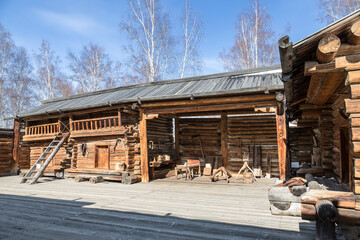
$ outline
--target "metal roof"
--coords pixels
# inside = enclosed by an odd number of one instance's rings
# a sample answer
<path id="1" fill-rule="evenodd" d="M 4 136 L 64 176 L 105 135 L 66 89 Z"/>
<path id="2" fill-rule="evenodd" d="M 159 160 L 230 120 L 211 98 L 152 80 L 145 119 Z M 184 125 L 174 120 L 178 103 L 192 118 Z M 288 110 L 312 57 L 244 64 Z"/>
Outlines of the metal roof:
<path id="1" fill-rule="evenodd" d="M 51 99 L 42 102 L 40 106 L 18 115 L 18 117 L 25 117 L 46 114 L 64 112 L 112 105 L 142 101 L 165 100 L 198 97 L 222 95 L 230 94 L 277 90 L 283 90 L 283 85 L 281 78 L 281 69 L 279 64 L 275 66 L 246 70 L 209 75 L 173 80 L 162 81 L 115 88 L 99 91 L 75 95 L 67 97 Z"/>

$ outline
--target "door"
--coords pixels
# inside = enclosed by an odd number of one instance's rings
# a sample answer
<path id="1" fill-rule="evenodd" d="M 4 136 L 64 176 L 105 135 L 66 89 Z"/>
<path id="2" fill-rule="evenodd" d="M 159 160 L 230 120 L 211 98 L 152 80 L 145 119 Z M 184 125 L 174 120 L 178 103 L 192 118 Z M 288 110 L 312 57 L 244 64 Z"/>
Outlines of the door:
<path id="1" fill-rule="evenodd" d="M 350 150 L 349 141 L 349 129 L 344 127 L 340 128 L 340 133 L 341 155 L 341 166 L 340 170 L 341 178 L 342 183 L 349 183 L 350 175 L 351 168 L 350 167 L 350 159 L 349 148 Z"/>
<path id="2" fill-rule="evenodd" d="M 97 145 L 95 151 L 95 168 L 105 169 L 109 169 L 109 146 L 107 145 Z"/>

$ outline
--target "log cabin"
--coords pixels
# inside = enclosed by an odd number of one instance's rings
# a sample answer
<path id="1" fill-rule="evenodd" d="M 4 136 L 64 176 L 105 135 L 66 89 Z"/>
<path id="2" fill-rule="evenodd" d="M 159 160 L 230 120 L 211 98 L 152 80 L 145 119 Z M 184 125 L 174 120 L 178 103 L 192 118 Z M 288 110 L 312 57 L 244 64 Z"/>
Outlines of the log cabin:
<path id="1" fill-rule="evenodd" d="M 202 167 L 207 163 L 216 168 L 222 166 L 236 173 L 242 166 L 244 153 L 249 154 L 249 165 L 262 169 L 262 174 L 266 174 L 284 179 L 286 174 L 286 133 L 283 86 L 280 65 L 269 67 L 151 83 L 128 86 L 42 101 L 40 106 L 16 116 L 14 127 L 15 150 L 27 147 L 28 155 L 15 155 L 14 164 L 23 170 L 39 164 L 39 160 L 47 158 L 52 154 L 51 147 L 57 150 L 44 173 L 61 177 L 65 174 L 71 177 L 81 174 L 89 174 L 100 175 L 109 180 L 120 180 L 126 176 L 135 181 L 149 182 L 149 180 L 173 175 L 175 164 L 191 159 L 199 159 Z M 55 136 L 70 133 L 58 149 L 53 143 Z M 27 166 L 17 164 L 27 162 Z"/>
<path id="2" fill-rule="evenodd" d="M 319 177 L 335 178 L 344 190 L 340 191 L 311 190 L 301 197 L 301 215 L 303 219 L 317 220 L 317 239 L 334 239 L 335 233 L 335 224 L 360 225 L 360 135 L 360 41 L 360 11 L 356 11 L 298 42 L 292 45 L 287 35 L 279 40 L 279 47 L 286 102 L 286 113 L 288 126 L 289 138 L 287 142 L 287 161 L 291 167 L 289 172 L 302 177 L 309 173 Z"/>

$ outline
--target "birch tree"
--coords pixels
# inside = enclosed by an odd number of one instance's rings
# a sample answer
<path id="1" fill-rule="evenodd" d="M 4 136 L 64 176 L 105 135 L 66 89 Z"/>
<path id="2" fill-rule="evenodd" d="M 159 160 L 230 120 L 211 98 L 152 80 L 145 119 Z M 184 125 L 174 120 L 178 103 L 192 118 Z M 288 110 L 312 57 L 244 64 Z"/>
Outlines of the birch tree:
<path id="1" fill-rule="evenodd" d="M 5 125 L 4 124 L 4 113 L 5 107 L 6 105 L 4 95 L 5 97 L 5 83 L 8 76 L 8 74 L 13 56 L 13 49 L 15 45 L 14 45 L 13 41 L 9 32 L 5 30 L 5 29 L 0 23 L 0 127 Z"/>
<path id="2" fill-rule="evenodd" d="M 170 23 L 168 14 L 164 12 L 158 0 L 128 0 L 130 11 L 127 21 L 122 22 L 120 25 L 121 29 L 126 32 L 132 43 L 124 48 L 129 57 L 128 65 L 133 71 L 144 79 L 144 81 L 151 82 L 164 78 L 169 68 L 170 59 L 172 58 L 172 51 L 170 31 Z"/>
<path id="3" fill-rule="evenodd" d="M 334 22 L 350 13 L 359 9 L 360 9 L 360 1 L 358 0 L 319 0 L 318 3 L 320 18 L 321 21 L 326 23 L 327 24 Z"/>
<path id="4" fill-rule="evenodd" d="M 38 84 L 40 92 L 39 91 L 40 99 L 46 99 L 53 98 L 59 96 L 59 89 L 56 88 L 57 82 L 62 80 L 61 78 L 62 74 L 59 69 L 60 62 L 59 58 L 51 48 L 49 42 L 43 40 L 40 47 L 35 55 L 35 60 L 37 67 L 37 77 L 39 80 Z"/>
<path id="5" fill-rule="evenodd" d="M 13 59 L 9 73 L 8 83 L 6 92 L 7 94 L 7 116 L 16 116 L 20 112 L 24 111 L 30 108 L 33 102 L 34 98 L 33 83 L 32 74 L 33 68 L 30 62 L 30 60 L 25 48 L 21 47 L 15 50 Z"/>
<path id="6" fill-rule="evenodd" d="M 77 55 L 69 50 L 68 56 L 70 61 L 69 68 L 71 72 L 70 79 L 75 82 L 78 86 L 78 92 L 89 92 L 111 87 L 119 86 L 121 81 L 120 80 L 120 74 L 121 64 L 119 63 L 114 64 L 109 58 L 109 56 L 105 53 L 105 49 L 95 44 L 91 43 L 84 47 L 79 55 Z"/>
<path id="7" fill-rule="evenodd" d="M 271 65 L 278 61 L 276 42 L 273 38 L 274 34 L 271 28 L 271 18 L 264 5 L 263 6 L 259 0 L 250 1 L 250 8 L 243 11 L 238 15 L 238 21 L 235 29 L 237 33 L 235 37 L 235 44 L 228 50 L 220 54 L 221 61 L 224 65 L 224 68 L 231 71 L 242 69 L 248 69 Z"/>
<path id="8" fill-rule="evenodd" d="M 180 64 L 180 79 L 187 75 L 197 73 L 201 68 L 202 63 L 199 57 L 198 49 L 201 41 L 201 23 L 199 17 L 199 15 L 193 12 L 191 6 L 191 0 L 185 0 L 185 6 L 183 10 L 181 20 L 183 29 L 182 44 L 182 56 Z"/>

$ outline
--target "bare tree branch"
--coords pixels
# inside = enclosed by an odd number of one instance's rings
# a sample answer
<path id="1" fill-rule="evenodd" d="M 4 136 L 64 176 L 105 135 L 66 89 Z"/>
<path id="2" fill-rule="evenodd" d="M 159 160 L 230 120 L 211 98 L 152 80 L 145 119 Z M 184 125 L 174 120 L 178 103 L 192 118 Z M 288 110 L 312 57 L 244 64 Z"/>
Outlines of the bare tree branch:
<path id="1" fill-rule="evenodd" d="M 121 64 L 119 63 L 114 64 L 109 58 L 104 49 L 98 45 L 91 43 L 88 45 L 83 47 L 83 49 L 79 56 L 70 51 L 69 50 L 68 57 L 72 63 L 69 64 L 69 68 L 72 73 L 70 77 L 71 80 L 78 84 L 77 88 L 78 92 L 89 92 L 111 87 L 119 86 L 121 83 L 120 79 L 121 79 L 120 74 Z"/>
<path id="2" fill-rule="evenodd" d="M 360 9 L 360 1 L 358 0 L 319 0 L 318 3 L 320 19 L 320 21 L 324 22 L 327 24 L 329 24 L 345 16 L 350 13 L 359 9 Z"/>
<path id="3" fill-rule="evenodd" d="M 237 33 L 235 37 L 235 43 L 233 47 L 228 50 L 220 54 L 220 59 L 223 64 L 225 69 L 232 71 L 234 70 L 254 68 L 273 64 L 278 61 L 277 49 L 273 39 L 274 34 L 271 28 L 271 19 L 264 5 L 261 4 L 260 0 L 250 1 L 250 9 L 246 9 L 239 14 L 238 18 L 238 22 L 236 26 Z"/>
<path id="4" fill-rule="evenodd" d="M 133 44 L 124 47 L 125 52 L 129 55 L 128 63 L 129 67 L 136 73 L 140 75 L 144 80 L 143 81 L 153 82 L 165 77 L 168 72 L 169 61 L 172 57 L 172 39 L 170 35 L 170 23 L 168 14 L 163 11 L 157 0 L 128 0 L 130 11 L 127 21 L 122 22 L 120 26 L 128 35 Z"/>

